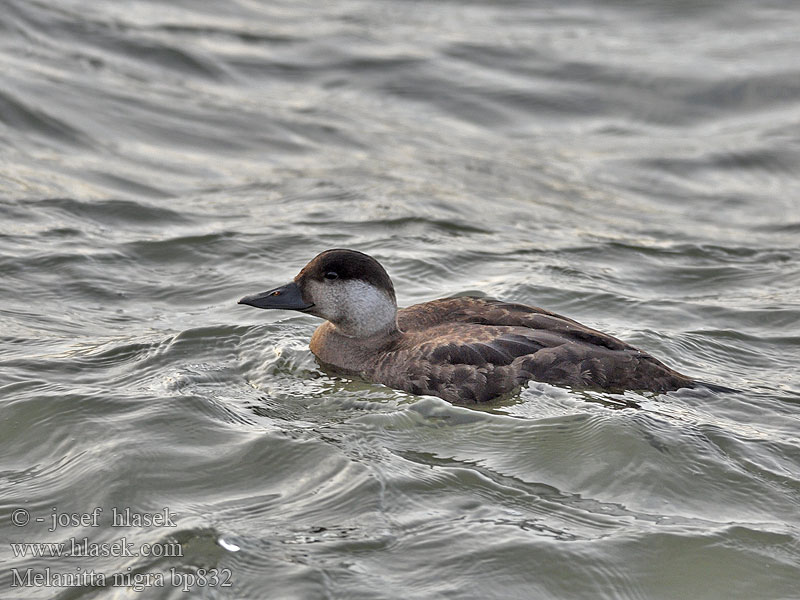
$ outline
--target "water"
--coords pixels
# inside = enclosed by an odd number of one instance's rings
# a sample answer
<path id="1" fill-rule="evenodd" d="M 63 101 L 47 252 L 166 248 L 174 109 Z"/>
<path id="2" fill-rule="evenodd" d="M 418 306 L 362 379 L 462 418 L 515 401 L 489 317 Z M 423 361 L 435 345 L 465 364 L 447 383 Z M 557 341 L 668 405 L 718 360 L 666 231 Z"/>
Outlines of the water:
<path id="1" fill-rule="evenodd" d="M 410 2 L 402 0 L 337 2 L 104 2 L 3 0 L 0 22 L 0 522 L 0 595 L 4 598 L 432 598 L 785 599 L 800 597 L 800 326 L 800 62 L 800 12 L 794 2 Z M 465 408 L 323 373 L 306 348 L 315 319 L 236 306 L 238 297 L 288 281 L 318 250 L 348 246 L 376 255 L 393 276 L 401 305 L 471 291 L 545 307 L 621 337 L 694 377 L 738 388 L 736 395 L 686 391 L 662 395 L 580 393 L 539 384 L 490 407 Z M 83 543 L 102 556 L 49 556 L 11 543 Z M 113 522 L 125 510 L 163 515 L 149 523 Z"/>

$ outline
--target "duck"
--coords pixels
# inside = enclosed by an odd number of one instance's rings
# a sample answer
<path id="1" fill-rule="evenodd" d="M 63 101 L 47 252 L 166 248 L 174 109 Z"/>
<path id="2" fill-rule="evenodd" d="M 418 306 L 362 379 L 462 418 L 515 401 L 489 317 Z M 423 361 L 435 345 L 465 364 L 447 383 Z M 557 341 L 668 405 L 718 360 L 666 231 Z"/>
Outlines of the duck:
<path id="1" fill-rule="evenodd" d="M 595 390 L 619 393 L 628 390 L 660 393 L 697 386 L 697 381 L 670 368 L 650 354 L 612 336 L 542 308 L 485 297 L 463 296 L 437 299 L 398 309 L 393 283 L 384 267 L 374 258 L 356 250 L 336 248 L 323 251 L 306 264 L 290 283 L 264 292 L 245 296 L 237 303 L 263 309 L 294 310 L 324 319 L 311 336 L 310 349 L 322 366 L 347 376 L 354 376 L 416 395 L 433 395 L 455 404 L 482 403 L 512 394 L 531 381 L 582 390 Z"/>

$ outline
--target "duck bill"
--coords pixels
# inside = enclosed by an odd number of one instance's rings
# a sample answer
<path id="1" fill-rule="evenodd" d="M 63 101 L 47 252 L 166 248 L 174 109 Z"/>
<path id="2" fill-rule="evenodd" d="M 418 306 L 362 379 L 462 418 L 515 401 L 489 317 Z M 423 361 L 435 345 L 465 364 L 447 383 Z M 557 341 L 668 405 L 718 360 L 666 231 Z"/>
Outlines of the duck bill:
<path id="1" fill-rule="evenodd" d="M 312 307 L 314 304 L 304 301 L 299 287 L 294 281 L 283 286 L 268 291 L 247 296 L 240 299 L 237 303 L 264 309 L 272 309 L 295 310 L 302 311 Z"/>

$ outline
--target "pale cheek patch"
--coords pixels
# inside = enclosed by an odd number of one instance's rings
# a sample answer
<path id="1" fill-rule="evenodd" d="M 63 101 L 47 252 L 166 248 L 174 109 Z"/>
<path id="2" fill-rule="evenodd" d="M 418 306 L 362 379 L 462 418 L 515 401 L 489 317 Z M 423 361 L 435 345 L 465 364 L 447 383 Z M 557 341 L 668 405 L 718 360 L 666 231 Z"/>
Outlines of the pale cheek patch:
<path id="1" fill-rule="evenodd" d="M 311 280 L 306 282 L 307 291 L 315 307 L 307 312 L 328 320 L 335 321 L 337 318 L 336 310 L 337 306 L 336 296 L 330 288 L 332 287 L 319 282 Z"/>
<path id="2" fill-rule="evenodd" d="M 349 280 L 326 283 L 313 281 L 308 283 L 308 290 L 315 305 L 309 312 L 333 322 L 342 333 L 352 336 L 364 337 L 388 328 L 394 325 L 396 317 L 396 305 L 389 296 L 371 285 L 359 280 Z"/>
<path id="3" fill-rule="evenodd" d="M 341 301 L 343 306 L 347 307 L 344 317 L 346 330 L 350 335 L 367 336 L 390 327 L 394 324 L 396 317 L 396 306 L 389 296 L 371 285 L 361 281 L 356 280 L 345 282 L 338 286 L 341 290 L 342 296 Z"/>

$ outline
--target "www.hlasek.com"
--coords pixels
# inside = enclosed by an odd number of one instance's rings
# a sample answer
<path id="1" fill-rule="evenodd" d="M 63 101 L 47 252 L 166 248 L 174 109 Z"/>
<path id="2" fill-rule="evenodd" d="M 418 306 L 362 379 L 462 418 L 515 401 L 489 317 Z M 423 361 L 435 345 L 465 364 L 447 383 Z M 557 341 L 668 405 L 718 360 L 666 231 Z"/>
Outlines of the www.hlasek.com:
<path id="1" fill-rule="evenodd" d="M 201 569 L 191 570 L 171 568 L 168 572 L 145 572 L 128 566 L 125 572 L 104 573 L 82 566 L 70 569 L 50 567 L 40 570 L 29 568 L 11 568 L 11 587 L 68 587 L 101 586 L 128 587 L 138 592 L 148 587 L 173 586 L 185 592 L 197 587 L 232 587 L 231 571 L 227 569 Z M 33 542 L 21 541 L 9 543 L 14 559 L 62 559 L 66 561 L 111 557 L 136 557 L 179 558 L 184 556 L 181 544 L 175 541 L 135 544 L 125 536 L 112 542 L 93 542 L 87 537 L 72 537 L 63 542 Z M 81 527 L 99 527 L 104 510 L 97 506 L 92 511 L 81 513 L 60 512 L 55 507 L 47 517 L 35 515 L 26 509 L 16 509 L 11 516 L 12 523 L 20 528 L 36 523 L 46 523 L 48 532 L 52 533 L 59 529 Z M 105 524 L 113 528 L 131 528 L 176 527 L 177 516 L 167 508 L 155 513 L 142 513 L 133 511 L 129 508 L 119 509 L 115 507 L 110 510 L 110 518 Z"/>
<path id="2" fill-rule="evenodd" d="M 52 543 L 40 542 L 11 542 L 10 547 L 15 558 L 51 558 L 72 557 L 183 557 L 183 551 L 180 543 L 176 542 L 153 543 L 142 543 L 138 547 L 124 537 L 114 542 L 108 542 L 98 543 L 89 541 L 88 537 L 77 539 L 73 537 L 65 542 Z"/>

